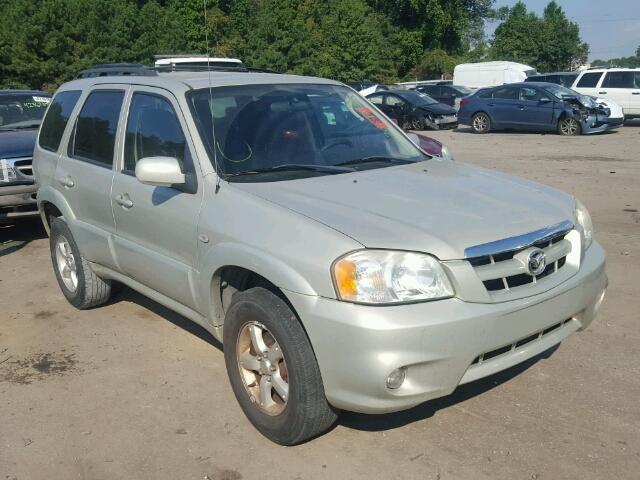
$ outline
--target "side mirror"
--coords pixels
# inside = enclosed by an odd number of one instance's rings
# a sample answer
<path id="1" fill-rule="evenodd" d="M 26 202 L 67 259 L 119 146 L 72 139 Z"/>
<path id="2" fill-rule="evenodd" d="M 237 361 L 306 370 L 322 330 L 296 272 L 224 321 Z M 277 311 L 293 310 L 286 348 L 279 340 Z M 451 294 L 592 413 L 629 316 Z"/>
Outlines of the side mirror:
<path id="1" fill-rule="evenodd" d="M 161 157 L 146 157 L 139 160 L 136 165 L 135 172 L 135 177 L 142 183 L 148 185 L 170 187 L 176 185 L 181 185 L 185 184 L 185 175 L 182 173 L 179 162 L 176 158 L 168 157 Z"/>
<path id="2" fill-rule="evenodd" d="M 543 97 L 539 99 L 539 102 L 542 103 L 550 103 L 552 100 L 550 98 L 546 97 Z"/>

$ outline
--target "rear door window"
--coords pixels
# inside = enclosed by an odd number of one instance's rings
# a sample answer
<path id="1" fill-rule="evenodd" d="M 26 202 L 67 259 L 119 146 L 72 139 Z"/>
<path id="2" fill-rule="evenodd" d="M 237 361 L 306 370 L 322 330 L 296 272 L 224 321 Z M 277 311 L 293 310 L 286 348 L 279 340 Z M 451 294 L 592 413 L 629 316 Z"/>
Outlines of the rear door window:
<path id="1" fill-rule="evenodd" d="M 39 137 L 39 146 L 44 149 L 50 151 L 57 151 L 70 116 L 81 94 L 81 91 L 65 91 L 57 94 L 54 98 L 44 118 Z"/>
<path id="2" fill-rule="evenodd" d="M 76 122 L 74 138 L 70 146 L 70 156 L 77 159 L 86 161 L 110 168 L 113 164 L 114 150 L 118 121 L 124 96 L 124 91 L 103 90 L 97 90 L 88 95 Z"/>
<path id="3" fill-rule="evenodd" d="M 626 89 L 640 88 L 640 72 L 626 71 L 619 72 L 607 72 L 603 82 L 602 87 L 611 88 L 628 88 Z"/>
<path id="4" fill-rule="evenodd" d="M 125 140 L 124 171 L 131 173 L 135 171 L 136 164 L 141 158 L 160 156 L 176 158 L 179 162 L 183 173 L 185 173 L 184 162 L 187 155 L 187 142 L 175 110 L 168 100 L 157 95 L 142 93 L 135 93 L 132 98 L 127 124 Z"/>
<path id="5" fill-rule="evenodd" d="M 583 75 L 578 82 L 577 87 L 580 88 L 595 88 L 597 85 L 602 75 L 602 72 L 591 72 L 583 74 Z"/>
<path id="6" fill-rule="evenodd" d="M 494 91 L 492 97 L 495 99 L 516 100 L 518 97 L 518 88 L 509 87 L 500 88 Z"/>

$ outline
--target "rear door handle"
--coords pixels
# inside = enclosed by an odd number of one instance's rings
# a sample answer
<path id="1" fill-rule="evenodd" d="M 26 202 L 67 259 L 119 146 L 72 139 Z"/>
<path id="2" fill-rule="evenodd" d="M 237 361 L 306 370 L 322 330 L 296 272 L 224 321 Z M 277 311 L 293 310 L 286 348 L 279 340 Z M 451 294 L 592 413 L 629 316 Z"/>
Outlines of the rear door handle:
<path id="1" fill-rule="evenodd" d="M 599 91 L 601 92 L 597 92 L 600 94 L 607 94 L 607 91 Z"/>
<path id="2" fill-rule="evenodd" d="M 75 184 L 73 180 L 70 176 L 63 176 L 65 177 L 58 178 L 58 182 L 63 186 L 68 188 L 72 188 Z"/>
<path id="3" fill-rule="evenodd" d="M 525 110 L 526 108 L 526 106 L 522 105 L 520 105 L 518 106 L 519 110 Z"/>
<path id="4" fill-rule="evenodd" d="M 134 203 L 133 202 L 128 195 L 129 194 L 123 194 L 115 195 L 114 200 L 125 209 L 129 209 L 133 207 Z"/>
<path id="5" fill-rule="evenodd" d="M 491 107 L 495 106 L 495 104 L 493 103 L 488 103 L 487 105 Z"/>
<path id="6" fill-rule="evenodd" d="M 640 95 L 640 92 L 632 92 L 632 95 Z"/>

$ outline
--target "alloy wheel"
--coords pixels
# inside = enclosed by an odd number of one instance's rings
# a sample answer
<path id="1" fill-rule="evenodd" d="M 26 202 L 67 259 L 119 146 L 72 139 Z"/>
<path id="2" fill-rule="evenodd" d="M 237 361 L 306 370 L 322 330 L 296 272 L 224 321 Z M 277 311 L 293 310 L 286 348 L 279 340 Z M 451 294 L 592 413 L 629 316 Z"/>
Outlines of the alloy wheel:
<path id="1" fill-rule="evenodd" d="M 473 126 L 474 130 L 481 132 L 485 131 L 487 129 L 488 125 L 488 118 L 483 114 L 479 114 L 481 115 L 476 115 L 473 120 Z"/>
<path id="2" fill-rule="evenodd" d="M 568 118 L 563 120 L 560 126 L 561 131 L 563 135 L 572 136 L 578 134 L 579 126 L 576 120 L 571 118 Z"/>
<path id="3" fill-rule="evenodd" d="M 61 278 L 66 288 L 71 292 L 75 292 L 78 287 L 78 280 L 76 260 L 68 240 L 62 235 L 60 235 L 57 240 L 55 249 L 56 263 Z"/>
<path id="4" fill-rule="evenodd" d="M 250 401 L 266 414 L 274 416 L 283 412 L 287 404 L 289 393 L 288 372 L 286 362 L 281 348 L 274 336 L 265 326 L 257 322 L 248 322 L 241 328 L 237 341 L 236 356 L 239 369 L 245 389 L 249 395 Z"/>

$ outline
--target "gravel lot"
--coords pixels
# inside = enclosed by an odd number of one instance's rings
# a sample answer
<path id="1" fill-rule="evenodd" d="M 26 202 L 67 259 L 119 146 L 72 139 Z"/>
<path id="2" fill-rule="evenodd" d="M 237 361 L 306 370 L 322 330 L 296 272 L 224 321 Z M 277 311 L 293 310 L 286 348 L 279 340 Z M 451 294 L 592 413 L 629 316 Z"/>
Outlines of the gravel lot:
<path id="1" fill-rule="evenodd" d="M 108 306 L 89 311 L 77 311 L 65 301 L 56 284 L 49 258 L 48 240 L 37 221 L 0 228 L 0 479 L 191 479 L 230 480 L 268 478 L 289 479 L 550 479 L 640 479 L 640 282 L 640 122 L 612 133 L 590 137 L 565 138 L 552 134 L 497 133 L 479 136 L 464 130 L 428 133 L 448 145 L 458 160 L 521 175 L 568 191 L 582 199 L 593 215 L 597 237 L 608 252 L 609 293 L 599 316 L 587 331 L 575 335 L 542 357 L 499 375 L 461 388 L 449 397 L 433 401 L 406 412 L 382 416 L 345 414 L 334 430 L 312 442 L 293 448 L 278 447 L 260 436 L 245 419 L 228 385 L 221 346 L 197 326 L 130 290 L 123 289 Z"/>

